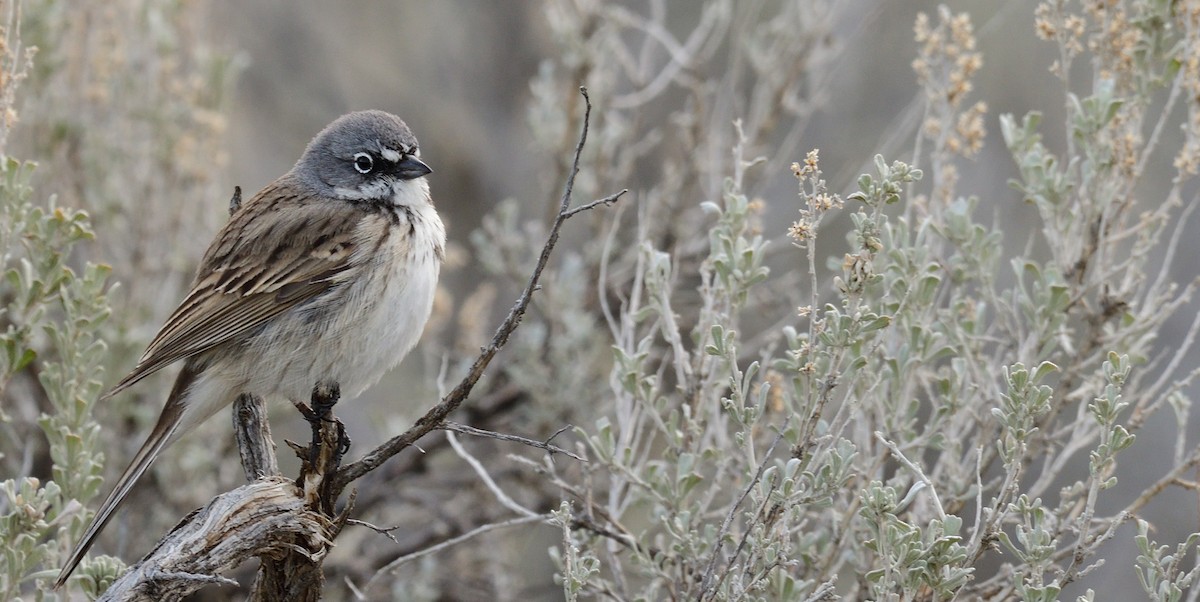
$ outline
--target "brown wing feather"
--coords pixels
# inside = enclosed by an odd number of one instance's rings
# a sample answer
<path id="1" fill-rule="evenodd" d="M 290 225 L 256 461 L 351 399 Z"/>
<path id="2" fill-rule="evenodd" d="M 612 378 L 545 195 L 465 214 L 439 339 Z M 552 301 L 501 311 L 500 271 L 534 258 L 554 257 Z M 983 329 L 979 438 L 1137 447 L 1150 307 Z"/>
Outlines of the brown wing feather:
<path id="1" fill-rule="evenodd" d="M 135 368 L 104 396 L 110 397 L 173 362 L 201 353 L 246 333 L 292 307 L 318 295 L 351 276 L 357 266 L 354 259 L 361 223 L 371 215 L 350 203 L 319 203 L 307 198 L 287 195 L 289 183 L 283 178 L 245 203 L 217 236 L 204 257 L 189 294 L 163 325 Z"/>

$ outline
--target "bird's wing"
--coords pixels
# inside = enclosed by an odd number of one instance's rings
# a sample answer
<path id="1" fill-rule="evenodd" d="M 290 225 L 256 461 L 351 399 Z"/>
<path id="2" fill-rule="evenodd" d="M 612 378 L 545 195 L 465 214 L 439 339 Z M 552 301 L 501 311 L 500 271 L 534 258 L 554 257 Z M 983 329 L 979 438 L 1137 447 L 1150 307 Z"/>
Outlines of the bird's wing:
<path id="1" fill-rule="evenodd" d="M 373 237 L 363 235 L 368 221 L 383 219 L 350 203 L 285 194 L 289 188 L 278 183 L 260 192 L 239 210 L 217 236 L 204 257 L 189 293 L 156 335 L 135 368 L 104 396 L 109 398 L 172 362 L 198 354 L 249 332 L 283 312 L 351 278 L 371 253 L 356 252 Z"/>

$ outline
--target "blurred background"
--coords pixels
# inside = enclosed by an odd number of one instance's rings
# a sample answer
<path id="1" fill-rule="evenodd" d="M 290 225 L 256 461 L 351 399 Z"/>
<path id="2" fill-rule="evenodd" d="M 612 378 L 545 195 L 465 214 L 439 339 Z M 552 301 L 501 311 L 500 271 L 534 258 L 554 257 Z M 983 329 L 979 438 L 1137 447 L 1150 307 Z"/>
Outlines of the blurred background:
<path id="1" fill-rule="evenodd" d="M 178 301 L 205 246 L 224 219 L 234 185 L 249 195 L 289 169 L 315 132 L 344 112 L 372 108 L 396 113 L 410 124 L 433 171 L 430 182 L 452 246 L 433 323 L 418 351 L 373 390 L 338 407 L 354 440 L 352 456 L 401 431 L 438 396 L 439 383 L 457 383 L 463 362 L 488 339 L 523 283 L 524 273 L 497 274 L 477 252 L 473 236 L 502 207 L 520 217 L 495 225 L 534 247 L 560 193 L 564 166 L 580 125 L 578 85 L 588 85 L 599 109 L 644 101 L 648 121 L 632 124 L 601 118 L 593 123 L 594 144 L 603 149 L 608 128 L 652 128 L 694 97 L 668 83 L 590 80 L 581 54 L 594 49 L 576 44 L 563 16 L 586 2 L 370 1 L 210 1 L 74 3 L 48 0 L 26 4 L 25 42 L 42 48 L 22 98 L 11 154 L 39 160 L 39 189 L 93 212 L 97 236 L 86 258 L 113 265 L 114 337 L 107 374 L 117 380 Z M 918 12 L 936 13 L 936 1 L 845 0 L 834 3 L 796 3 L 797 27 L 823 32 L 805 65 L 787 65 L 796 91 L 762 103 L 791 103 L 786 120 L 764 120 L 746 155 L 766 157 L 746 182 L 750 196 L 764 201 L 760 227 L 773 246 L 771 265 L 781 274 L 800 264 L 783 237 L 799 209 L 790 165 L 817 147 L 831 191 L 849 193 L 876 153 L 908 161 L 922 114 L 922 94 L 913 75 L 913 24 Z M 958 163 L 961 190 L 979 196 L 984 220 L 1005 231 L 1005 248 L 1020 251 L 1038 215 L 1007 183 L 1017 170 L 999 135 L 997 115 L 1041 111 L 1050 149 L 1063 151 L 1063 85 L 1048 71 L 1057 49 L 1034 35 L 1034 0 L 991 1 L 954 2 L 952 10 L 971 14 L 983 62 L 972 96 L 987 101 L 987 138 L 975 159 Z M 408 450 L 387 469 L 361 481 L 358 518 L 380 526 L 403 525 L 392 540 L 364 528 L 346 530 L 330 557 L 329 599 L 351 599 L 350 581 L 359 585 L 384 563 L 465 531 L 479 506 L 494 503 L 458 458 Z M 548 550 L 561 536 L 552 528 L 499 533 L 413 562 L 370 599 L 561 599 Z M 102 539 L 102 549 L 132 562 L 160 535 L 181 513 L 242 482 L 225 413 L 169 453 L 135 495 L 163 510 L 163 517 L 122 511 Z M 597 211 L 566 226 L 557 269 L 566 270 L 615 224 L 630 228 L 664 175 L 655 166 L 659 155 L 693 152 L 716 164 L 730 160 L 734 119 L 759 109 L 749 100 L 707 110 L 691 147 L 627 149 L 634 163 L 624 170 L 587 164 L 575 197 L 578 204 L 628 187 L 627 208 Z M 560 413 L 540 414 L 527 387 L 500 368 L 458 420 L 542 440 L 564 425 Z M 101 424 L 130 436 L 113 439 L 107 473 L 119 472 L 158 412 L 171 375 L 163 376 L 97 410 Z M 1118 509 L 1161 475 L 1174 441 L 1169 418 L 1153 418 L 1119 469 L 1121 489 L 1103 503 Z M 670 0 L 614 2 L 631 15 L 655 15 L 680 44 L 711 19 L 709 3 Z M 1136 552 L 1127 532 L 1108 545 L 1109 565 L 1087 581 L 1109 599 L 1128 599 L 1139 591 L 1129 567 Z M 679 188 L 689 192 L 661 210 L 682 228 L 705 229 L 697 207 L 720 196 L 720 178 Z M 1196 499 L 1170 491 L 1145 513 L 1161 530 L 1196 530 Z M 745 28 L 793 4 L 763 0 L 725 5 Z M 306 426 L 290 408 L 275 407 L 276 439 L 304 440 Z M 727 36 L 688 51 L 711 53 L 706 68 L 717 72 L 740 30 L 731 25 Z M 1187 237 L 1171 276 L 1182 282 L 1197 277 L 1195 237 Z M 1168 158 L 1149 164 L 1139 196 L 1155 199 L 1154 183 L 1173 174 Z M 1178 345 L 1191 316 L 1185 310 L 1159 340 L 1164 349 Z M 576 358 L 591 370 L 607 372 L 607 348 L 601 340 L 595 357 Z M 835 239 L 850 228 L 845 212 L 825 224 Z M 671 63 L 668 50 L 646 48 L 659 67 Z M 238 597 L 225 587 L 201 593 L 197 599 Z M 1162 144 L 1178 147 L 1180 132 L 1168 127 Z M 499 363 L 515 362 L 520 344 L 500 354 Z M 484 443 L 478 453 L 524 451 Z M 630 28 L 620 35 L 655 37 L 660 32 Z M 519 484 L 523 477 L 515 470 L 501 474 Z M 768 329 L 774 318 L 747 328 Z M 587 397 L 557 402 L 592 404 Z"/>

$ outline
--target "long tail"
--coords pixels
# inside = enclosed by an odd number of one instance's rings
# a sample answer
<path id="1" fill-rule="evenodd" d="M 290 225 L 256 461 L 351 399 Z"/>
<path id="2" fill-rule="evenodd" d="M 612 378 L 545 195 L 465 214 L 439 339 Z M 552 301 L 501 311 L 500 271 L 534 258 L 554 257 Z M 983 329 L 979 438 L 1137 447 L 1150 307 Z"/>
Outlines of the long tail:
<path id="1" fill-rule="evenodd" d="M 183 394 L 192 383 L 198 372 L 189 363 L 184 366 L 173 387 L 167 402 L 154 428 L 131 462 L 118 479 L 114 488 L 100 507 L 87 530 L 71 554 L 55 581 L 54 589 L 63 586 L 135 484 L 158 456 L 175 438 L 184 414 Z"/>

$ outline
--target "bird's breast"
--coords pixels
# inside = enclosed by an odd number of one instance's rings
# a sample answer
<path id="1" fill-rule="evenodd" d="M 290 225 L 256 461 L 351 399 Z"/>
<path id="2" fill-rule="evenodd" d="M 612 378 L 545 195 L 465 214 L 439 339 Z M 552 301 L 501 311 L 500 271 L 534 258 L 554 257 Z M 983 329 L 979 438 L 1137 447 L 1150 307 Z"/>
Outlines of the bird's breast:
<path id="1" fill-rule="evenodd" d="M 397 221 L 389 224 L 384 239 L 373 256 L 368 259 L 370 265 L 350 287 L 337 317 L 338 324 L 331 333 L 331 344 L 339 346 L 344 350 L 342 363 L 329 366 L 330 378 L 339 378 L 344 392 L 355 396 L 396 365 L 416 344 L 430 315 L 439 276 L 444 238 L 441 222 L 436 215 L 407 212 Z"/>
<path id="2" fill-rule="evenodd" d="M 338 382 L 345 397 L 355 397 L 399 363 L 416 344 L 431 313 L 444 248 L 444 228 L 431 206 L 428 212 L 409 210 L 365 222 L 356 245 L 358 269 L 346 272 L 347 279 L 326 293 L 284 315 L 255 337 L 247 352 L 248 364 L 254 364 L 246 387 L 262 395 L 275 395 L 306 402 L 314 384 L 324 381 Z"/>

